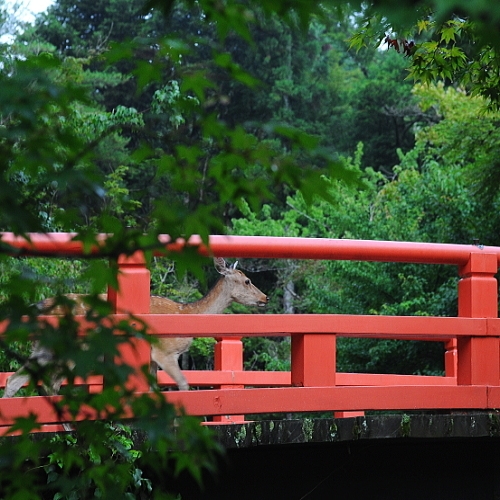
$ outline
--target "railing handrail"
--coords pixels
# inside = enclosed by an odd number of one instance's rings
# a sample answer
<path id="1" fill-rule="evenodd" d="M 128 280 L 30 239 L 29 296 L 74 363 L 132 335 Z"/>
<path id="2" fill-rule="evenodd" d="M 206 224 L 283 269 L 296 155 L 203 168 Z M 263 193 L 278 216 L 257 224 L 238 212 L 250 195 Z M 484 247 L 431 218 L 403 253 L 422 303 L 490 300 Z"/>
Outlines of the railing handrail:
<path id="1" fill-rule="evenodd" d="M 316 238 L 257 236 L 223 235 L 210 235 L 209 240 L 210 252 L 217 256 L 247 258 L 269 258 L 331 260 L 344 260 L 430 264 L 444 264 L 462 266 L 466 264 L 473 253 L 484 254 L 495 254 L 500 263 L 500 247 L 475 244 L 463 244 L 369 240 Z M 28 233 L 29 240 L 11 233 L 0 233 L 3 242 L 22 250 L 26 254 L 40 252 L 50 254 L 83 255 L 83 243 L 75 239 L 77 233 Z M 170 250 L 180 250 L 186 246 L 197 246 L 201 254 L 209 254 L 208 249 L 197 235 L 192 236 L 187 242 L 183 240 L 171 241 L 169 235 L 162 235 L 159 240 Z M 107 234 L 100 234 L 97 239 L 104 242 Z"/>

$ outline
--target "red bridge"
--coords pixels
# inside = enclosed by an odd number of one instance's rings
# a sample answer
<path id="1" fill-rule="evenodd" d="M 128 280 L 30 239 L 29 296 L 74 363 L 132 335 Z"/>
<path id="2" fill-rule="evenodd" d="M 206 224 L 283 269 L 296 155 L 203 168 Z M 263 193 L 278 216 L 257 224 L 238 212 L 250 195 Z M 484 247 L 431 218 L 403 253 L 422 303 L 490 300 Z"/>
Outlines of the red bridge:
<path id="1" fill-rule="evenodd" d="M 116 310 L 127 310 L 146 322 L 153 336 L 207 336 L 216 338 L 214 371 L 186 371 L 189 384 L 201 389 L 194 391 L 167 391 L 164 396 L 174 404 L 183 406 L 188 414 L 213 417 L 214 422 L 236 423 L 244 421 L 245 414 L 303 412 L 332 412 L 336 417 L 358 415 L 368 410 L 407 410 L 460 409 L 483 410 L 500 408 L 500 325 L 496 274 L 500 257 L 500 248 L 468 245 L 269 237 L 211 236 L 210 249 L 215 256 L 244 258 L 344 260 L 456 265 L 458 276 L 458 317 L 322 315 L 280 315 L 272 314 L 230 315 L 148 315 L 150 289 L 149 274 L 140 255 L 120 259 L 119 293 L 113 300 Z M 339 336 L 444 342 L 445 376 L 340 373 L 336 372 L 336 341 Z M 291 372 L 244 371 L 241 337 L 252 336 L 291 336 Z M 46 431 L 59 429 L 59 420 L 47 398 L 38 396 L 0 399 L 0 426 L 4 431 L 19 417 L 35 413 Z M 72 234 L 54 233 L 45 235 L 33 235 L 31 244 L 10 234 L 3 234 L 3 241 L 19 248 L 57 255 L 81 255 L 82 244 L 71 240 Z M 147 342 L 135 339 L 135 345 L 123 348 L 121 354 L 124 361 L 138 370 L 128 383 L 138 392 L 148 392 L 147 383 L 140 374 L 139 366 L 149 363 L 150 350 Z M 98 376 L 84 382 L 97 392 L 103 381 Z M 209 254 L 198 238 L 192 238 L 187 244 L 199 246 L 200 252 Z M 158 379 L 163 385 L 174 383 L 161 371 Z M 83 411 L 76 419 L 98 418 Z M 8 372 L 0 375 L 0 386 L 4 387 Z M 180 248 L 183 243 L 165 244 L 172 249 Z M 116 313 L 117 320 L 126 317 Z"/>

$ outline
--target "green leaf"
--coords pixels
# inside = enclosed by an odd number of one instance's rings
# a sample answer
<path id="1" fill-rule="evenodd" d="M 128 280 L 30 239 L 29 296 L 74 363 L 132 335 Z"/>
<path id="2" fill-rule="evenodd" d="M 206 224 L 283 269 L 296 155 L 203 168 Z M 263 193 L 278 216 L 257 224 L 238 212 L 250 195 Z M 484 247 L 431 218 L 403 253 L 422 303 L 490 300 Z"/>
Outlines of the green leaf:
<path id="1" fill-rule="evenodd" d="M 456 37 L 456 28 L 453 26 L 447 26 L 441 30 L 441 41 L 448 43 L 451 41 L 455 41 Z"/>
<path id="2" fill-rule="evenodd" d="M 205 71 L 196 71 L 184 75 L 182 80 L 181 87 L 181 91 L 186 93 L 193 92 L 200 102 L 205 102 L 206 89 L 212 89 L 216 88 L 215 84 L 211 79 L 207 77 Z"/>
<path id="3" fill-rule="evenodd" d="M 20 432 L 27 435 L 35 430 L 40 429 L 41 425 L 37 423 L 37 419 L 36 415 L 32 414 L 28 417 L 19 417 L 15 419 L 15 423 L 8 429 L 7 434 L 14 434 Z"/>
<path id="4" fill-rule="evenodd" d="M 82 279 L 90 282 L 91 292 L 96 294 L 105 292 L 108 285 L 118 290 L 118 283 L 116 273 L 108 263 L 100 260 L 94 260 L 89 263 L 88 269 L 83 274 Z"/>

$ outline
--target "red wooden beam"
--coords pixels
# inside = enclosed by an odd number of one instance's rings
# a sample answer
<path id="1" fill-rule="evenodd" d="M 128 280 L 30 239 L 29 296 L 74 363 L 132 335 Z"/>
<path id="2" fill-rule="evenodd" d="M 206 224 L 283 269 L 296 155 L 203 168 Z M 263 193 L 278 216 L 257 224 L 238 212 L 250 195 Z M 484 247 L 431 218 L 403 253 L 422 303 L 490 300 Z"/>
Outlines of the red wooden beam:
<path id="1" fill-rule="evenodd" d="M 168 235 L 162 235 L 159 240 L 172 251 L 181 251 L 186 245 L 199 247 L 200 253 L 228 257 L 248 257 L 335 260 L 343 260 L 420 263 L 427 264 L 447 264 L 461 266 L 466 265 L 471 254 L 494 253 L 500 260 L 500 247 L 451 244 L 364 240 L 253 236 L 235 236 L 213 235 L 209 237 L 210 252 L 199 236 L 193 236 L 188 241 L 180 240 L 172 242 Z M 29 234 L 30 241 L 11 233 L 5 232 L 1 234 L 2 241 L 27 251 L 32 250 L 45 253 L 82 255 L 82 243 L 72 239 L 77 235 L 73 233 L 63 233 Z M 104 241 L 108 235 L 103 234 L 98 236 L 99 240 Z"/>
<path id="2" fill-rule="evenodd" d="M 75 378 L 73 385 L 78 386 L 83 386 L 81 385 L 96 387 L 102 386 L 103 382 L 103 377 L 99 375 L 91 375 L 85 379 L 78 377 Z M 0 388 L 4 388 L 6 383 L 7 378 L 15 372 L 0 372 Z"/>
<path id="3" fill-rule="evenodd" d="M 251 387 L 284 386 L 291 386 L 291 371 L 234 371 L 226 370 L 222 371 L 216 370 L 186 370 L 184 373 L 190 385 L 196 387 L 205 387 L 227 385 L 237 385 Z M 456 385 L 456 378 L 439 376 L 383 374 L 346 373 L 340 372 L 336 374 L 336 386 L 365 386 L 388 385 Z M 89 386 L 92 391 L 103 386 L 102 376 L 95 375 L 84 379 L 77 377 L 73 384 L 77 386 Z M 175 382 L 164 371 L 158 370 L 158 384 L 163 385 L 175 386 Z M 1 372 L 0 377 L 0 388 L 4 388 L 7 378 L 14 372 Z"/>
<path id="4" fill-rule="evenodd" d="M 342 336 L 351 336 L 385 338 L 395 338 L 411 340 L 431 340 L 442 341 L 459 336 L 498 336 L 500 332 L 500 318 L 435 317 L 427 316 L 389 316 L 321 314 L 288 315 L 276 314 L 200 315 L 171 315 L 153 314 L 147 315 L 137 314 L 136 317 L 149 325 L 149 331 L 152 335 L 165 336 L 203 336 L 207 337 L 250 336 L 279 336 L 309 333 L 314 334 L 336 334 Z M 117 321 L 127 319 L 126 315 L 113 316 Z"/>
<path id="5" fill-rule="evenodd" d="M 431 386 L 344 387 L 311 387 L 271 388 L 217 391 L 178 391 L 166 392 L 165 396 L 168 401 L 184 407 L 189 415 L 218 415 L 248 413 L 250 408 L 252 413 L 277 413 L 285 411 L 290 412 L 318 412 L 384 410 L 451 409 L 495 409 L 490 400 L 489 388 L 485 386 Z"/>
<path id="6" fill-rule="evenodd" d="M 236 371 L 226 370 L 222 371 L 216 370 L 186 370 L 184 373 L 190 385 L 196 387 L 206 387 L 226 385 L 237 385 L 251 387 L 286 386 L 291 386 L 291 371 Z M 338 386 L 410 385 L 456 385 L 456 378 L 451 377 L 433 376 L 384 374 L 345 373 L 341 372 L 336 374 L 336 382 Z M 84 379 L 77 377 L 73 384 L 77 386 L 88 386 L 93 392 L 103 384 L 102 376 L 95 375 Z M 158 384 L 163 385 L 175 386 L 175 382 L 164 371 L 158 370 Z M 7 378 L 14 372 L 1 372 L 0 377 L 0 388 L 4 388 Z"/>
<path id="7" fill-rule="evenodd" d="M 218 337 L 217 342 L 214 348 L 214 365 L 215 371 L 224 372 L 230 375 L 234 373 L 243 371 L 243 346 L 241 338 L 237 337 L 224 338 Z M 214 422 L 221 423 L 241 423 L 245 421 L 244 415 L 232 415 L 230 416 L 214 416 Z M 227 384 L 216 384 L 214 388 L 221 389 L 244 389 L 244 385 L 236 383 L 235 379 L 227 379 Z"/>
<path id="8" fill-rule="evenodd" d="M 241 385 L 249 387 L 272 386 L 291 386 L 291 372 L 253 371 L 218 371 L 186 370 L 184 373 L 190 385 L 195 387 L 223 385 Z M 425 385 L 458 385 L 455 377 L 411 375 L 356 373 L 349 373 L 337 372 L 336 377 L 336 386 L 356 386 Z M 175 386 L 174 381 L 164 372 L 160 370 L 158 374 L 158 384 L 167 385 Z"/>
<path id="9" fill-rule="evenodd" d="M 458 285 L 458 313 L 460 317 L 483 318 L 498 318 L 498 284 L 495 276 L 498 270 L 498 257 L 495 253 L 486 251 L 482 254 L 472 253 L 466 264 L 459 269 L 461 279 Z M 500 338 L 496 335 L 488 336 L 465 336 L 457 337 L 457 382 L 461 385 L 485 385 L 498 386 L 500 382 L 500 365 L 499 361 L 500 347 Z"/>
<path id="10" fill-rule="evenodd" d="M 445 341 L 459 336 L 491 336 L 496 337 L 500 336 L 500 318 L 439 317 L 427 316 L 389 316 L 321 314 L 287 315 L 276 314 L 198 315 L 135 314 L 135 318 L 146 323 L 149 327 L 149 334 L 157 336 L 191 336 L 210 337 L 277 336 L 311 333 L 316 334 L 329 334 L 334 333 L 340 336 L 386 338 L 413 340 Z M 94 323 L 87 321 L 84 316 L 74 316 L 82 324 L 82 331 L 94 327 Z M 110 315 L 110 322 L 117 322 L 131 319 L 129 315 L 122 314 Z M 56 325 L 60 319 L 54 316 L 39 316 L 40 320 Z M 8 325 L 6 320 L 0 323 L 0 334 L 4 332 Z"/>
<path id="11" fill-rule="evenodd" d="M 213 235 L 209 237 L 210 252 L 206 247 L 199 236 L 193 236 L 186 243 L 183 239 L 172 243 L 168 235 L 164 235 L 161 239 L 170 250 L 180 251 L 186 246 L 198 246 L 201 253 L 208 255 L 212 253 L 217 256 L 230 257 L 277 258 L 331 260 L 342 260 L 419 263 L 424 264 L 436 264 L 465 265 L 469 259 L 470 253 L 496 253 L 500 259 L 500 247 L 480 247 L 472 245 L 364 240 L 288 237 Z"/>
<path id="12" fill-rule="evenodd" d="M 29 252 L 57 255 L 73 255 L 78 256 L 83 254 L 83 246 L 82 242 L 74 240 L 76 233 L 47 233 L 43 234 L 37 233 L 28 233 L 28 239 L 11 233 L 5 232 L 1 234 L 1 241 L 14 247 L 22 250 L 29 254 Z M 104 240 L 107 236 L 101 235 L 99 239 Z"/>
<path id="13" fill-rule="evenodd" d="M 492 388 L 485 386 L 466 386 L 430 385 L 426 386 L 345 387 L 298 387 L 251 389 L 238 389 L 187 391 L 173 391 L 164 393 L 165 398 L 170 402 L 185 409 L 188 414 L 201 416 L 210 415 L 236 415 L 248 413 L 305 412 L 385 410 L 446 409 L 494 409 L 500 406 L 500 387 Z M 36 414 L 40 422 L 51 424 L 59 424 L 59 416 L 52 403 L 61 400 L 60 396 L 50 397 L 24 397 L 5 399 L 0 399 L 0 428 L 12 425 L 16 418 Z M 80 410 L 75 420 L 92 420 L 100 417 L 95 410 L 83 407 Z M 126 413 L 124 418 L 131 418 L 132 414 Z"/>
<path id="14" fill-rule="evenodd" d="M 148 316 L 150 309 L 150 273 L 145 264 L 143 253 L 138 252 L 129 257 L 122 256 L 118 260 L 119 271 L 118 276 L 118 290 L 108 288 L 108 299 L 113 306 L 113 311 L 127 311 Z M 127 342 L 118 345 L 119 355 L 116 364 L 124 364 L 134 369 L 134 373 L 128 379 L 126 387 L 140 392 L 149 390 L 149 384 L 142 369 L 143 365 L 149 367 L 151 346 L 145 339 L 132 338 Z"/>

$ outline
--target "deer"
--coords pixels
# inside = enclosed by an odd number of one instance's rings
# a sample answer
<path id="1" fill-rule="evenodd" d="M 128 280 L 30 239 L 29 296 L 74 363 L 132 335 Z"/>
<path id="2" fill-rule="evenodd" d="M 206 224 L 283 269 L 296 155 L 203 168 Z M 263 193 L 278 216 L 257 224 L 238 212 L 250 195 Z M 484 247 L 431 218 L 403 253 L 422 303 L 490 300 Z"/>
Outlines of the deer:
<path id="1" fill-rule="evenodd" d="M 241 271 L 236 269 L 237 261 L 232 265 L 228 265 L 223 258 L 214 258 L 214 265 L 221 277 L 205 296 L 197 301 L 189 303 L 180 303 L 165 297 L 150 296 L 150 314 L 220 314 L 234 302 L 249 306 L 265 307 L 268 302 L 268 297 L 254 285 L 248 277 Z M 180 337 L 159 338 L 151 347 L 151 372 L 154 376 L 158 367 L 164 370 L 175 382 L 179 390 L 189 390 L 189 385 L 184 375 L 180 369 L 178 360 L 181 354 L 187 352 L 193 342 L 193 338 Z M 3 398 L 13 397 L 23 385 L 29 382 L 30 376 L 27 366 L 34 362 L 42 366 L 48 365 L 53 359 L 53 355 L 49 349 L 35 343 L 28 361 L 7 379 Z M 82 301 L 83 294 L 66 294 L 68 298 L 75 301 L 74 314 L 83 314 L 86 310 L 86 306 Z M 46 389 L 47 393 L 52 395 L 57 394 L 63 381 L 61 377 L 54 376 Z M 39 303 L 39 309 L 50 310 L 54 300 L 50 298 Z M 101 294 L 100 299 L 107 300 L 107 294 Z M 54 309 L 52 313 L 59 314 L 63 311 Z"/>

